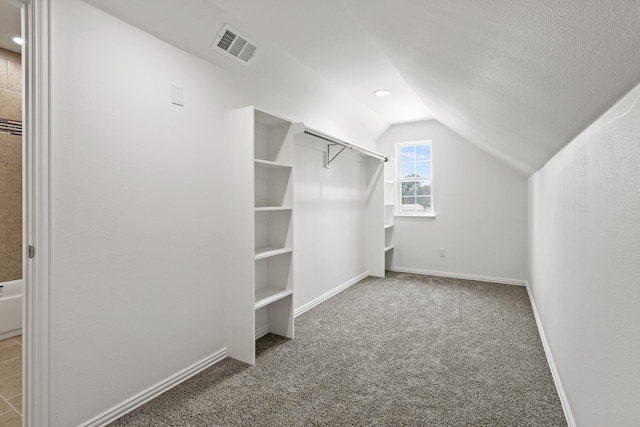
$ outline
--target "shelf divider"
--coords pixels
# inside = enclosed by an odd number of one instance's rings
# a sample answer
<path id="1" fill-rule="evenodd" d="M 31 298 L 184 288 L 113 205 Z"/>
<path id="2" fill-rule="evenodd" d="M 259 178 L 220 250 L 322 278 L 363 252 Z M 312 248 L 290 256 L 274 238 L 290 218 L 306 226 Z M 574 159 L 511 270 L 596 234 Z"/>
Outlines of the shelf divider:
<path id="1" fill-rule="evenodd" d="M 255 211 L 257 212 L 268 211 L 291 211 L 293 207 L 287 206 L 268 206 L 264 207 L 255 207 Z"/>
<path id="2" fill-rule="evenodd" d="M 292 165 L 275 162 L 266 160 L 259 159 L 255 158 L 257 159 L 254 159 L 256 166 L 267 168 L 292 168 Z"/>
<path id="3" fill-rule="evenodd" d="M 255 253 L 255 260 L 263 259 L 266 258 L 282 254 L 288 253 L 294 250 L 291 248 L 280 248 L 266 247 L 264 248 L 256 248 Z"/>
<path id="4" fill-rule="evenodd" d="M 285 290 L 268 287 L 267 288 L 257 289 L 255 292 L 255 308 L 256 310 L 288 296 L 293 294 L 293 290 Z"/>

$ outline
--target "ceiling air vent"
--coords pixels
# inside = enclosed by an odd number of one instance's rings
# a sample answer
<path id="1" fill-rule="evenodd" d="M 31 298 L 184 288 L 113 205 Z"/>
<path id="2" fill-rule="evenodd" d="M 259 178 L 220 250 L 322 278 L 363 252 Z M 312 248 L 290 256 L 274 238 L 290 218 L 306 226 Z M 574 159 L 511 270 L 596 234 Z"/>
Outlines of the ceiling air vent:
<path id="1" fill-rule="evenodd" d="M 258 47 L 257 43 L 256 43 L 227 24 L 225 25 L 213 44 L 211 48 L 230 57 L 246 65 L 253 57 Z"/>

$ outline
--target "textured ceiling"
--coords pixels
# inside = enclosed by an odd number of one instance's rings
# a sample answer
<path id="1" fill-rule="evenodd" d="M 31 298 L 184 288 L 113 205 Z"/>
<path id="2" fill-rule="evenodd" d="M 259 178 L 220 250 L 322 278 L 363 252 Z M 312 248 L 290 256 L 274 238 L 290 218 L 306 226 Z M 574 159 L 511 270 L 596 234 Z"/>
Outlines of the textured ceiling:
<path id="1" fill-rule="evenodd" d="M 640 2 L 636 0 L 603 1 L 599 0 L 486 0 L 482 1 L 418 0 L 352 0 L 347 3 L 358 12 L 358 16 L 405 79 L 427 105 L 431 107 L 439 121 L 526 174 L 533 172 L 640 81 Z"/>
<path id="2" fill-rule="evenodd" d="M 388 124 L 411 122 L 433 118 L 433 113 L 406 82 L 370 32 L 358 22 L 347 2 L 340 0 L 280 0 L 258 1 L 213 0 L 211 1 L 241 21 L 243 30 L 258 33 L 269 42 L 276 44 L 324 79 L 376 113 Z M 372 94 L 377 89 L 391 90 L 389 97 L 381 99 Z"/>
<path id="3" fill-rule="evenodd" d="M 228 69 L 250 73 L 207 49 L 226 20 L 272 51 L 276 50 L 295 66 L 297 79 L 321 81 L 346 95 L 353 103 L 353 111 L 373 113 L 385 125 L 435 118 L 473 143 L 526 175 L 531 174 L 640 81 L 640 0 L 327 0 L 218 0 L 160 1 L 86 0 L 91 3 L 181 48 Z M 377 88 L 392 89 L 392 96 L 376 99 L 370 93 Z M 264 49 L 256 58 L 256 64 L 266 59 Z M 264 77 L 265 82 L 279 77 L 274 73 Z"/>

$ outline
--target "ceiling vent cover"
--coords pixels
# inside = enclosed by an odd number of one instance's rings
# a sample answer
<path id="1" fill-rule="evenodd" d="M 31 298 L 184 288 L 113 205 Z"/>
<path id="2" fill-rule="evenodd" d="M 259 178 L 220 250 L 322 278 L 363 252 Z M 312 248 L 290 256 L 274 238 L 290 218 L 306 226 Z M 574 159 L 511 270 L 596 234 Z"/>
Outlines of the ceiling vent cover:
<path id="1" fill-rule="evenodd" d="M 227 23 L 223 28 L 213 44 L 212 49 L 224 54 L 246 65 L 253 57 L 258 47 L 258 44 L 229 25 Z"/>

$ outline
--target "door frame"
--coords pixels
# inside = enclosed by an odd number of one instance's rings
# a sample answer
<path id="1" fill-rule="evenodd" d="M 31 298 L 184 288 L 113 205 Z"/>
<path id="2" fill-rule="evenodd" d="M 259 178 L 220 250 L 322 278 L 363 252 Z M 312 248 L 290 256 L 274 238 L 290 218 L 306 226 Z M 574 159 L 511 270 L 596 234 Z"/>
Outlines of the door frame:
<path id="1" fill-rule="evenodd" d="M 23 427 L 49 427 L 52 423 L 50 404 L 51 397 L 50 300 L 50 69 L 49 45 L 50 37 L 49 14 L 51 0 L 7 0 L 22 9 L 22 30 L 24 42 L 22 50 L 23 90 L 23 245 L 24 308 L 23 313 Z M 29 246 L 35 249 L 34 256 L 29 259 Z"/>

